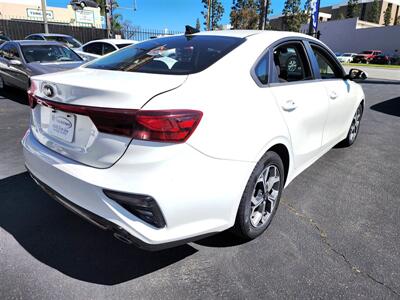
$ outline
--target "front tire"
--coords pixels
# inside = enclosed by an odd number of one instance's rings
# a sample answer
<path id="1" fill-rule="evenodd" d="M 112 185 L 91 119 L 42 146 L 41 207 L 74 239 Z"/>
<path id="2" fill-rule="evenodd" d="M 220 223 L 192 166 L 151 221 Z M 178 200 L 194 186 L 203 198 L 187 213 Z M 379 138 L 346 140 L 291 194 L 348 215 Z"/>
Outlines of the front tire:
<path id="1" fill-rule="evenodd" d="M 284 168 L 283 163 L 279 155 L 269 150 L 256 165 L 248 181 L 240 202 L 233 231 L 238 236 L 243 239 L 248 240 L 254 239 L 263 233 L 269 226 L 277 210 L 284 185 Z"/>

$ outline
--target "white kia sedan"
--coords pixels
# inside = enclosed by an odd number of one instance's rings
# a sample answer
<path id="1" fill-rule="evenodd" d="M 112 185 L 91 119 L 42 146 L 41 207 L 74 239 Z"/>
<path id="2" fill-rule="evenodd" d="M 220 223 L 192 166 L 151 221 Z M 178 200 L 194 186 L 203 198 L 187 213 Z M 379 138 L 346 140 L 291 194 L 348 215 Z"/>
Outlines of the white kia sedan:
<path id="1" fill-rule="evenodd" d="M 322 42 L 303 34 L 268 31 L 231 31 L 206 32 L 154 39 L 130 46 L 71 71 L 33 77 L 29 93 L 32 122 L 22 141 L 27 168 L 36 182 L 59 202 L 101 228 L 111 230 L 118 239 L 149 249 L 169 247 L 231 228 L 236 234 L 245 239 L 252 239 L 264 232 L 275 215 L 283 189 L 298 175 L 339 142 L 348 146 L 354 143 L 358 133 L 365 100 L 363 90 L 354 80 L 366 78 L 365 72 L 353 68 L 347 76 L 333 53 Z"/>

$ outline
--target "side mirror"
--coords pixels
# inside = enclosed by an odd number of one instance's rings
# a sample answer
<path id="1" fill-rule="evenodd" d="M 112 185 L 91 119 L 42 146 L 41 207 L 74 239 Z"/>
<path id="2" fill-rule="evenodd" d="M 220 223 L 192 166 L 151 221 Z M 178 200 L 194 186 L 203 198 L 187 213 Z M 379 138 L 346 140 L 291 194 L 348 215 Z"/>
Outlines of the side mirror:
<path id="1" fill-rule="evenodd" d="M 19 60 L 14 59 L 9 61 L 10 65 L 17 66 L 22 65 L 22 62 Z"/>
<path id="2" fill-rule="evenodd" d="M 367 73 L 361 70 L 356 68 L 351 68 L 353 69 L 350 69 L 348 74 L 345 77 L 345 79 L 356 80 L 364 80 L 368 78 L 368 77 Z"/>

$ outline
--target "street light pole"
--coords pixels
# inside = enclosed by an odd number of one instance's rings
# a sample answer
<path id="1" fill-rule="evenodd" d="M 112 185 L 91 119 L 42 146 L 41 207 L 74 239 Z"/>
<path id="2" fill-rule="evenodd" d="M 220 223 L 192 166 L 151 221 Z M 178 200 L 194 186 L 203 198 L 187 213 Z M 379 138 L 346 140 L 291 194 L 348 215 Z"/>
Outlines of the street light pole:
<path id="1" fill-rule="evenodd" d="M 47 9 L 46 0 L 41 0 L 41 4 L 43 19 L 44 26 L 44 30 L 46 34 L 49 33 L 48 25 L 47 14 Z"/>

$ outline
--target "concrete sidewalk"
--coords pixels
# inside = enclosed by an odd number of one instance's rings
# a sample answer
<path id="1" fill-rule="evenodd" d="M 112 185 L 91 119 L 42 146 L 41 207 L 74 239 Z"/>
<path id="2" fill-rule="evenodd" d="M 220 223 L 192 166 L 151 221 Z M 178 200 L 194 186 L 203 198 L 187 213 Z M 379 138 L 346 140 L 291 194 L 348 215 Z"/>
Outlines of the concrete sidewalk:
<path id="1" fill-rule="evenodd" d="M 400 82 L 400 69 L 387 69 L 383 68 L 362 66 L 362 67 L 358 66 L 352 67 L 354 66 L 349 66 L 345 65 L 347 66 L 343 66 L 346 72 L 347 72 L 352 68 L 356 68 L 360 69 L 364 71 L 368 74 L 368 78 L 378 79 L 393 80 L 399 80 Z"/>

